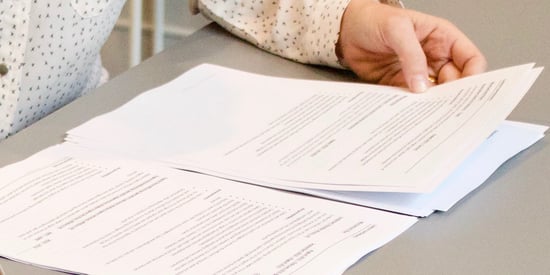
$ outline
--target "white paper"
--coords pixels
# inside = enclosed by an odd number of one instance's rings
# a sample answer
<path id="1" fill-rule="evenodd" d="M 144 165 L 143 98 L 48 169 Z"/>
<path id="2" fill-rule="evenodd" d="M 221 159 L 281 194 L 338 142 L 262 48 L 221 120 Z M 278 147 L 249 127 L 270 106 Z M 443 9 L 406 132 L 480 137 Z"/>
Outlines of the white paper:
<path id="1" fill-rule="evenodd" d="M 138 156 L 167 162 L 177 167 L 274 186 L 286 185 L 290 188 L 305 188 L 346 191 L 431 192 L 478 146 L 487 138 L 514 108 L 541 71 L 528 64 L 487 73 L 436 86 L 425 94 L 411 94 L 397 88 L 372 85 L 286 79 L 261 76 L 204 64 L 188 72 L 181 77 L 137 98 L 116 111 L 100 117 L 70 131 L 68 140 L 84 145 L 132 153 Z"/>
<path id="2" fill-rule="evenodd" d="M 422 217 L 428 216 L 434 211 L 447 211 L 461 199 L 483 183 L 504 162 L 542 138 L 549 127 L 538 125 L 510 121 L 506 121 L 499 126 L 497 130 L 470 155 L 434 192 L 422 194 L 408 193 L 400 193 L 337 191 L 317 190 L 302 190 L 302 192 L 318 196 L 400 213 Z"/>
<path id="3" fill-rule="evenodd" d="M 94 153 L 66 143 L 46 150 L 26 160 L 3 168 L 0 173 L 0 256 L 66 271 L 95 274 L 339 274 L 364 255 L 386 243 L 415 223 L 415 218 L 225 180 L 209 176 L 163 168 L 150 163 L 126 159 L 116 155 Z"/>

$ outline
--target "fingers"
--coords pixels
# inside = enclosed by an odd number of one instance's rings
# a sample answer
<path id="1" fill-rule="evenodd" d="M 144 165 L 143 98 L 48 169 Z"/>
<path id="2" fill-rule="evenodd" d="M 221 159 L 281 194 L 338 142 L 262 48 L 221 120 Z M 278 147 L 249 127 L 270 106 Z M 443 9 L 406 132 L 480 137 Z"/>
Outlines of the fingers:
<path id="1" fill-rule="evenodd" d="M 403 72 L 403 76 L 410 90 L 414 92 L 423 92 L 427 90 L 431 83 L 428 80 L 428 68 L 425 54 L 416 34 L 413 23 L 408 16 L 402 16 L 398 15 L 388 19 L 387 23 L 382 31 L 389 47 L 397 54 Z"/>
<path id="2" fill-rule="evenodd" d="M 457 66 L 452 62 L 448 62 L 441 67 L 437 76 L 437 80 L 438 84 L 439 84 L 455 80 L 460 78 L 462 74 L 461 70 L 457 68 Z"/>
<path id="3" fill-rule="evenodd" d="M 413 11 L 409 11 L 409 15 L 414 23 L 414 28 L 418 38 L 422 44 L 424 54 L 428 61 L 430 74 L 436 76 L 438 80 L 437 83 L 443 83 L 458 79 L 467 76 L 484 72 L 487 67 L 487 61 L 483 55 L 470 39 L 455 26 L 446 20 Z"/>
<path id="4" fill-rule="evenodd" d="M 487 62 L 484 56 L 474 44 L 461 32 L 457 29 L 458 34 L 456 36 L 458 37 L 456 41 L 452 46 L 451 51 L 452 59 L 458 69 L 462 72 L 461 75 L 463 77 L 472 75 L 484 72 L 487 67 Z"/>

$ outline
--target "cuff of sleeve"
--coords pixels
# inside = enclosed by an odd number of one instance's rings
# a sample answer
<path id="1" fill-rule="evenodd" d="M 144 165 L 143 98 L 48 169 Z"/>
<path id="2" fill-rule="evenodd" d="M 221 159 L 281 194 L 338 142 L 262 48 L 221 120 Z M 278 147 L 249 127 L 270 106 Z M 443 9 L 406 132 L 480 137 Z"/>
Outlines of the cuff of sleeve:
<path id="1" fill-rule="evenodd" d="M 310 52 L 311 54 L 309 62 L 314 64 L 325 65 L 337 68 L 345 68 L 339 61 L 336 51 L 336 45 L 338 41 L 342 17 L 347 6 L 351 0 L 343 0 L 339 1 L 332 1 L 321 9 L 318 10 L 319 13 L 312 15 L 320 19 L 319 26 L 311 31 L 310 36 L 308 40 L 312 50 Z"/>

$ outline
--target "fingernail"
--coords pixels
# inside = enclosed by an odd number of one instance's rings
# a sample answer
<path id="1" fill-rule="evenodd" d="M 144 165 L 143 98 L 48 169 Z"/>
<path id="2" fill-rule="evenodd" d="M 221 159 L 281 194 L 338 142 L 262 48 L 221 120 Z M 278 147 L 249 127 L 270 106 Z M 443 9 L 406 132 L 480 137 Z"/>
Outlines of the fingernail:
<path id="1" fill-rule="evenodd" d="M 416 75 L 418 76 L 413 76 L 413 78 L 411 80 L 411 84 L 410 86 L 413 92 L 420 93 L 425 92 L 428 88 L 427 78 L 420 75 Z"/>

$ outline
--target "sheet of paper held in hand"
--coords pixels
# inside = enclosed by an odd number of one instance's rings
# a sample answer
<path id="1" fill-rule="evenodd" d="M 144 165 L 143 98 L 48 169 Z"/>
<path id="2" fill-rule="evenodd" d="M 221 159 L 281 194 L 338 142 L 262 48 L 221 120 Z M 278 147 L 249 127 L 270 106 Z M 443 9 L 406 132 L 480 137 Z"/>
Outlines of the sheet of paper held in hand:
<path id="1" fill-rule="evenodd" d="M 0 169 L 0 256 L 60 270 L 91 274 L 296 274 L 340 274 L 364 255 L 388 242 L 415 223 L 416 218 L 286 192 L 153 165 L 106 154 L 96 153 L 67 143 L 45 150 L 24 161 Z"/>
<path id="2" fill-rule="evenodd" d="M 447 211 L 469 193 L 484 183 L 499 166 L 519 152 L 527 148 L 544 137 L 544 133 L 548 128 L 547 126 L 511 121 L 504 121 L 490 136 L 451 173 L 433 192 L 427 193 L 372 192 L 350 191 L 340 191 L 313 189 L 300 190 L 302 192 L 321 197 L 387 210 L 394 212 L 422 217 L 426 217 L 435 211 Z"/>
<path id="3" fill-rule="evenodd" d="M 167 162 L 174 166 L 266 185 L 328 190 L 404 192 L 430 192 L 456 169 L 497 127 L 515 107 L 532 84 L 542 69 L 528 64 L 494 71 L 436 86 L 422 94 L 413 94 L 398 88 L 373 85 L 288 79 L 262 76 L 209 65 L 199 66 L 171 82 L 138 97 L 114 112 L 96 118 L 69 132 L 69 140 L 85 145 L 120 151 Z"/>

